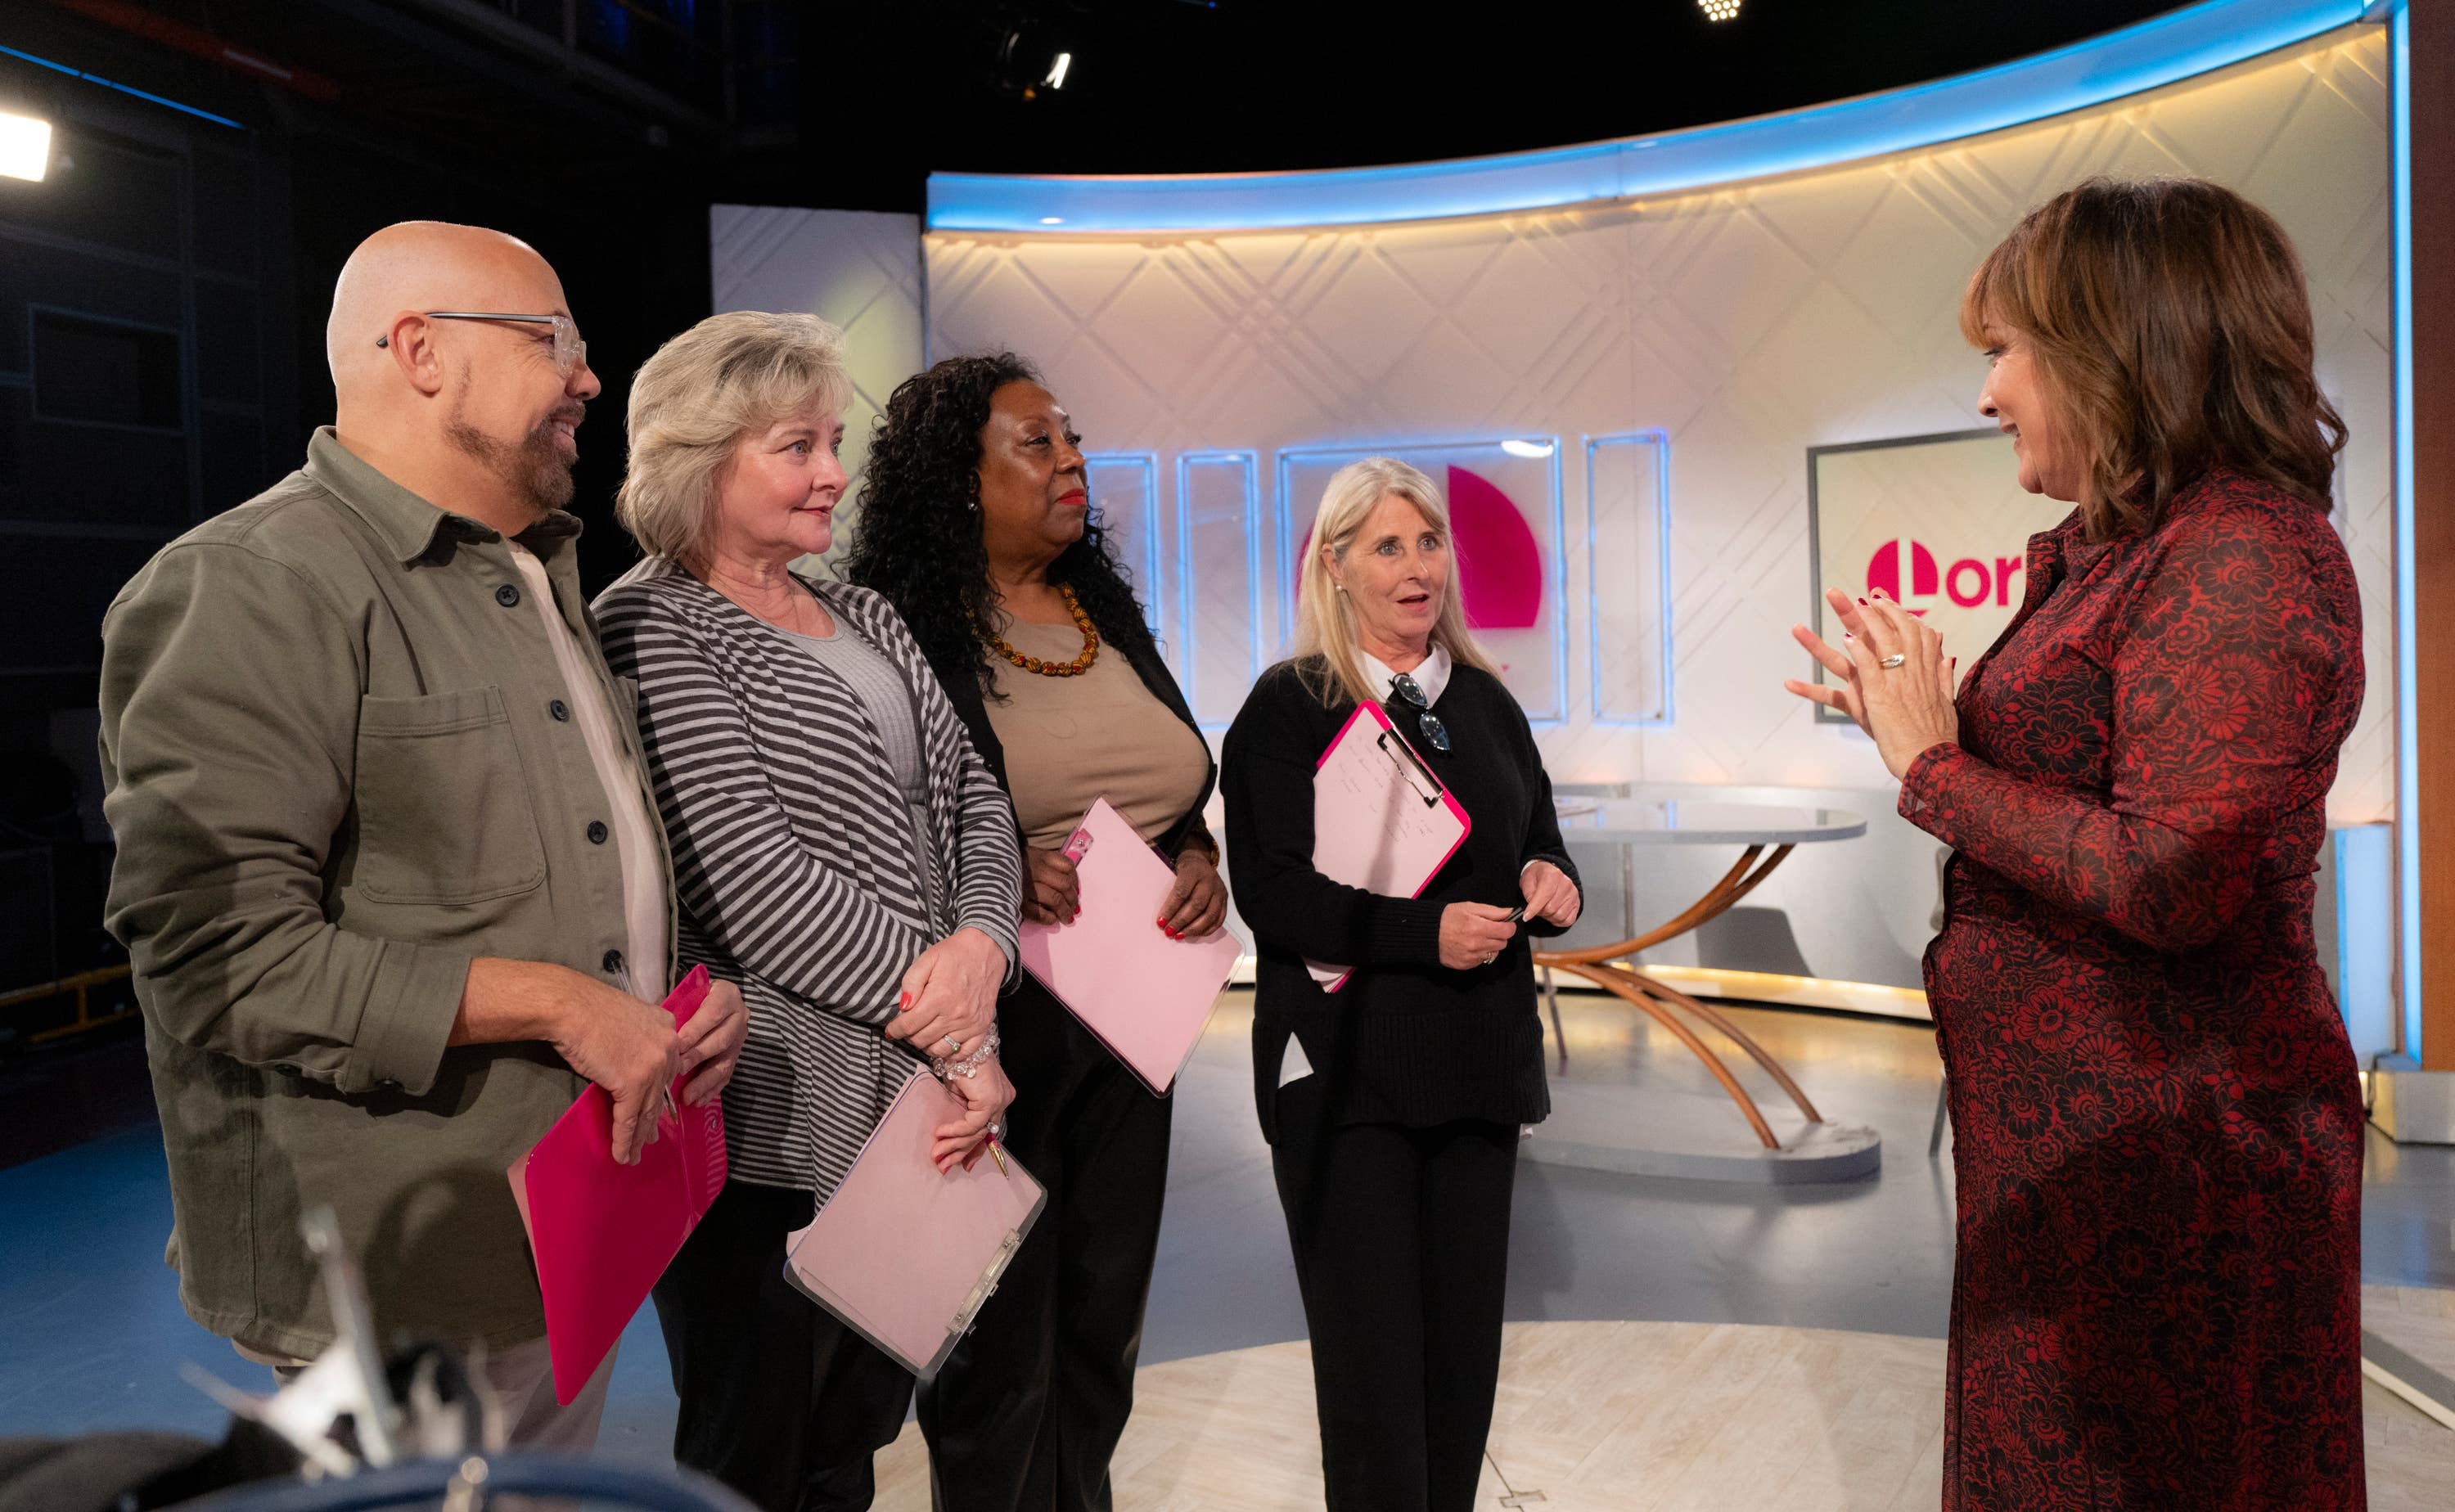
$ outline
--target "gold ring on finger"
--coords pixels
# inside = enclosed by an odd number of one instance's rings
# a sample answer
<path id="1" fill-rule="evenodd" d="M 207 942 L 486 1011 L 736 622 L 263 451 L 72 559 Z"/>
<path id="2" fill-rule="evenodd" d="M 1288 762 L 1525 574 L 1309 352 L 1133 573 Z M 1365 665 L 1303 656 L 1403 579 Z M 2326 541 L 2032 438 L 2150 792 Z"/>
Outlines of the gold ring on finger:
<path id="1" fill-rule="evenodd" d="M 1905 655 L 1901 653 L 1895 653 L 1881 658 L 1878 663 L 1879 667 L 1885 670 L 1894 670 L 1902 666 L 1906 659 Z"/>

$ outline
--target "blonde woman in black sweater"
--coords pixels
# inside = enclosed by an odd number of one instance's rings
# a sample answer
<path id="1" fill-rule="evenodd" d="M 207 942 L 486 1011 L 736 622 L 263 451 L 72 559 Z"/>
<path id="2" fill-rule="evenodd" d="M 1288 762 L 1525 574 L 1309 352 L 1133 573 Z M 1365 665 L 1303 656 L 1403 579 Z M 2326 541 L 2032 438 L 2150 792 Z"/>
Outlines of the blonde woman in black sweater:
<path id="1" fill-rule="evenodd" d="M 1375 457 L 1341 469 L 1328 487 L 1303 558 L 1297 655 L 1263 675 L 1225 739 L 1223 773 L 1231 891 L 1260 953 L 1253 1037 L 1257 1101 L 1288 1223 L 1310 1333 L 1329 1505 L 1335 1512 L 1447 1512 L 1471 1506 L 1497 1384 L 1512 1188 L 1520 1129 L 1549 1112 L 1528 935 L 1555 935 L 1575 921 L 1581 898 L 1528 720 L 1465 627 L 1444 501 L 1428 476 L 1402 462 Z M 1312 868 L 1315 763 L 1364 698 L 1375 700 L 1471 816 L 1470 837 L 1415 899 L 1379 896 L 1335 882 Z M 1325 994 L 1306 970 L 1308 958 L 1356 968 L 1342 991 Z"/>

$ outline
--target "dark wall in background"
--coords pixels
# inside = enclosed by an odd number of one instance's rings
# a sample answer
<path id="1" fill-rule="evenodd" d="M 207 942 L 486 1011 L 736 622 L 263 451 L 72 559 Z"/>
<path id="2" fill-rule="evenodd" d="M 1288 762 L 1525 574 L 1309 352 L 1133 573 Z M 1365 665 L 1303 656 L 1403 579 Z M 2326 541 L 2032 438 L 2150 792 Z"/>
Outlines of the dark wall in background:
<path id="1" fill-rule="evenodd" d="M 42 80 L 35 105 L 55 123 L 54 172 L 42 184 L 0 178 L 0 991 L 117 958 L 99 923 L 110 854 L 93 751 L 100 618 L 112 596 L 158 548 L 196 522 L 247 500 L 299 464 L 311 431 L 333 415 L 322 337 L 332 284 L 349 252 L 370 232 L 399 219 L 439 218 L 497 227 L 530 241 L 558 268 L 605 388 L 582 430 L 574 508 L 588 521 L 580 565 L 592 593 L 638 558 L 609 511 L 622 465 L 622 412 L 630 374 L 660 342 L 708 312 L 707 203 L 725 187 L 690 161 L 663 161 L 583 128 L 474 152 L 241 86 L 203 63 L 60 28 L 31 43 L 13 25 L 0 41 L 73 57 L 81 66 L 242 122 L 224 126 L 75 79 Z"/>

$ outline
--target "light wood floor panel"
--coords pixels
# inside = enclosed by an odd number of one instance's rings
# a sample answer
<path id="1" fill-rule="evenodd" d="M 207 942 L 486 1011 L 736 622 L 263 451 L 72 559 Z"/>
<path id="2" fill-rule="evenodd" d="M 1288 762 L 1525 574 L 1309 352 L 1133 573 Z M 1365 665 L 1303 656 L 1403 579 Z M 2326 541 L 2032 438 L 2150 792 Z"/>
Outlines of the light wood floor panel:
<path id="1" fill-rule="evenodd" d="M 1800 1512 L 1929 1512 L 1940 1503 L 1944 1346 L 1940 1341 L 1805 1329 L 1718 1324 L 1596 1321 L 1511 1324 L 1504 1337 L 1503 1377 L 1477 1507 L 1517 1512 L 1725 1512 L 1740 1508 Z M 1177 1361 L 1140 1372 L 1136 1412 L 1111 1468 L 1122 1512 L 1309 1512 L 1323 1505 L 1309 1348 L 1295 1341 Z M 2380 1387 L 2364 1382 L 2365 1438 L 2373 1512 L 2443 1512 L 2455 1502 L 2455 1436 Z M 915 1427 L 880 1457 L 879 1512 L 926 1512 L 928 1467 Z M 2408 1302 L 2414 1312 L 2436 1312 L 2442 1302 L 2423 1296 Z"/>

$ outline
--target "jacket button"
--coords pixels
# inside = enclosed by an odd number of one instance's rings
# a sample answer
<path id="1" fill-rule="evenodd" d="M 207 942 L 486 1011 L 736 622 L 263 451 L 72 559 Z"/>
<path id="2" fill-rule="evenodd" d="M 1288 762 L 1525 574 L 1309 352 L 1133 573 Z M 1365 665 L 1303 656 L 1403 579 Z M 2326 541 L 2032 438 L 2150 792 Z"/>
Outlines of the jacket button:
<path id="1" fill-rule="evenodd" d="M 571 714 L 564 700 L 558 699 L 550 700 L 549 709 L 551 716 L 558 721 L 568 721 Z"/>
<path id="2" fill-rule="evenodd" d="M 591 821 L 586 830 L 586 835 L 591 843 L 603 844 L 609 837 L 608 827 L 601 821 Z"/>
<path id="3" fill-rule="evenodd" d="M 609 974 L 618 975 L 623 971 L 624 958 L 619 949 L 609 949 L 603 955 L 601 964 L 604 971 Z"/>
<path id="4" fill-rule="evenodd" d="M 517 606 L 520 601 L 521 595 L 518 588 L 511 584 L 503 584 L 497 588 L 495 595 L 497 603 L 507 608 Z"/>

